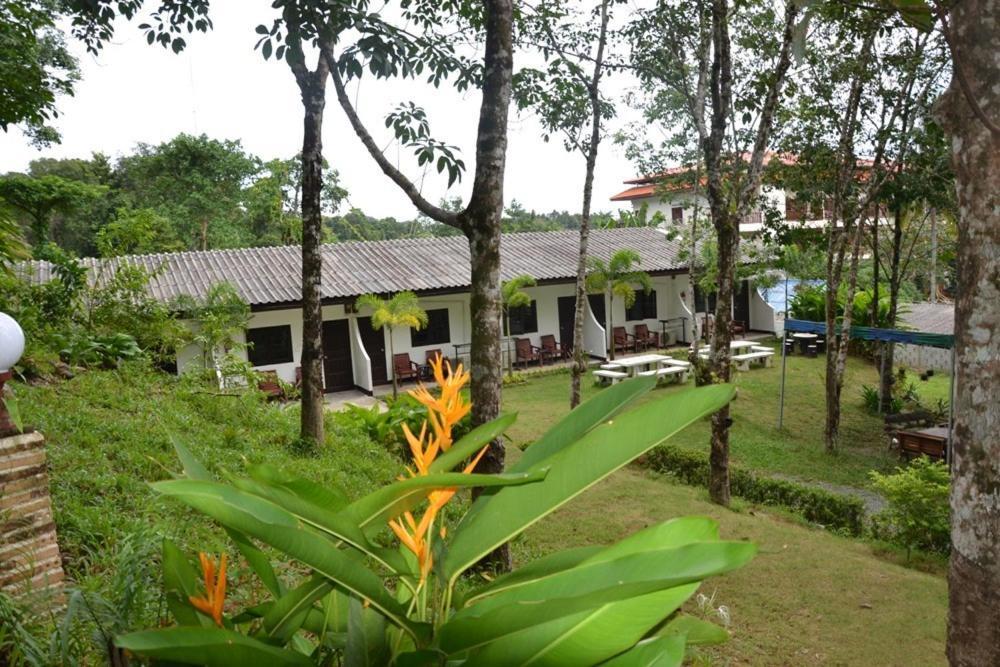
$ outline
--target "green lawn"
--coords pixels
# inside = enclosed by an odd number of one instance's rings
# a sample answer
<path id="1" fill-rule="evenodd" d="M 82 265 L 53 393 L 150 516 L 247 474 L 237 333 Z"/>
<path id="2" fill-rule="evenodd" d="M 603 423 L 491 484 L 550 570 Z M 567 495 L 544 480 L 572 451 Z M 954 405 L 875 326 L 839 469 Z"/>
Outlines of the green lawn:
<path id="1" fill-rule="evenodd" d="M 771 369 L 753 367 L 751 371 L 736 373 L 734 382 L 739 390 L 732 409 L 731 457 L 734 463 L 756 471 L 793 477 L 805 481 L 818 481 L 857 487 L 867 486 L 869 470 L 889 471 L 899 464 L 898 457 L 888 451 L 880 418 L 865 412 L 861 405 L 860 386 L 877 384 L 876 371 L 870 363 L 856 358 L 849 359 L 842 400 L 841 448 L 835 456 L 825 453 L 823 435 L 825 412 L 823 359 L 788 356 L 783 430 L 777 429 L 781 367 L 780 356 Z M 511 435 L 516 444 L 522 445 L 534 439 L 568 410 L 568 373 L 556 373 L 531 378 L 526 384 L 505 388 L 505 410 L 517 411 L 521 416 Z M 689 428 L 671 441 L 675 446 L 708 452 L 709 424 L 703 423 Z M 947 395 L 947 377 L 935 376 L 926 384 L 911 374 L 921 394 L 931 400 Z M 584 381 L 584 398 L 600 390 L 587 377 Z M 680 385 L 670 384 L 655 391 L 653 395 L 681 390 Z"/>
<path id="2" fill-rule="evenodd" d="M 264 404 L 257 396 L 219 397 L 208 387 L 131 367 L 121 372 L 95 371 L 48 386 L 15 388 L 23 418 L 48 436 L 54 510 L 69 575 L 78 582 L 110 595 L 111 581 L 125 569 L 130 535 L 147 533 L 174 536 L 187 550 L 218 550 L 225 542 L 224 533 L 178 505 L 156 499 L 145 484 L 177 469 L 168 434 L 178 433 L 213 469 L 240 472 L 247 463 L 268 462 L 322 482 L 338 482 L 354 497 L 396 477 L 403 464 L 359 432 L 330 426 L 330 443 L 318 453 L 304 455 L 295 448 L 296 409 Z M 876 553 L 872 546 L 804 526 L 792 517 L 739 505 L 732 511 L 709 504 L 702 490 L 681 486 L 632 466 L 617 473 L 529 531 L 515 542 L 515 556 L 519 563 L 560 548 L 615 539 L 651 523 L 686 514 L 711 515 L 720 521 L 725 538 L 754 540 L 761 551 L 748 567 L 728 576 L 709 580 L 701 590 L 731 612 L 733 641 L 703 654 L 715 664 L 941 664 L 943 656 L 947 594 L 944 578 L 904 567 Z M 853 480 L 863 476 L 864 461 L 893 462 L 876 446 L 852 445 L 831 461 L 821 452 L 821 425 L 797 414 L 780 447 L 767 439 L 774 412 L 766 407 L 754 408 L 755 393 L 766 397 L 776 372 L 756 370 L 740 377 L 733 451 L 742 463 L 771 462 L 790 474 L 827 480 L 830 471 L 850 464 L 855 471 L 836 479 Z M 534 378 L 526 385 L 506 389 L 507 407 L 522 413 L 513 434 L 518 442 L 528 441 L 565 412 L 568 378 L 565 373 Z M 685 447 L 705 447 L 705 426 L 700 423 L 675 439 Z M 129 623 L 148 626 L 162 609 L 154 599 L 146 609 L 129 612 Z M 847 417 L 853 432 L 861 432 L 878 422 L 851 408 Z M 794 360 L 796 385 L 805 389 L 813 360 Z M 795 447 L 815 463 L 799 464 L 781 447 Z M 852 377 L 870 381 L 865 366 L 852 363 Z M 151 559 L 149 586 L 157 587 L 154 555 Z M 794 444 L 791 433 L 809 434 L 810 442 Z M 801 409 L 809 403 L 800 394 L 794 403 Z M 232 596 L 247 587 L 233 581 Z M 825 469 L 809 476 L 810 466 Z M 511 460 L 520 453 L 511 447 Z"/>

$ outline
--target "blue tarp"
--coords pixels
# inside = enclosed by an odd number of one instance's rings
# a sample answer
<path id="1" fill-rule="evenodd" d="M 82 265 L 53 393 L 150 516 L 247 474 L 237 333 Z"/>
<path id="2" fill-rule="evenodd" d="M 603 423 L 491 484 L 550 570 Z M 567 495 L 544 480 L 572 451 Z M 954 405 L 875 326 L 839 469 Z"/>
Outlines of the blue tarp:
<path id="1" fill-rule="evenodd" d="M 954 336 L 950 334 L 942 334 L 856 326 L 852 326 L 850 333 L 851 339 L 872 340 L 911 344 L 946 349 L 954 348 Z M 786 319 L 784 325 L 786 331 L 791 331 L 826 334 L 826 324 L 821 322 Z M 836 331 L 839 335 L 840 326 L 836 325 Z"/>

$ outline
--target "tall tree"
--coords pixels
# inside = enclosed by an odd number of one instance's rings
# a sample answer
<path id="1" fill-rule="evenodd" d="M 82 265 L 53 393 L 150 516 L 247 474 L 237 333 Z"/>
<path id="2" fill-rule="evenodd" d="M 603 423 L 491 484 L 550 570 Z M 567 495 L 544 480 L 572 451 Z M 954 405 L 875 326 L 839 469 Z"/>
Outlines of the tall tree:
<path id="1" fill-rule="evenodd" d="M 586 291 L 601 294 L 608 299 L 605 319 L 606 339 L 610 359 L 615 360 L 615 348 L 613 335 L 614 321 L 613 315 L 615 295 L 622 299 L 625 309 L 630 308 L 634 303 L 636 298 L 635 285 L 640 286 L 646 294 L 653 288 L 650 275 L 640 269 L 641 261 L 639 253 L 630 249 L 621 249 L 614 252 L 607 262 L 597 257 L 587 257 Z"/>
<path id="2" fill-rule="evenodd" d="M 84 207 L 103 196 L 108 189 L 103 186 L 97 186 L 52 175 L 33 177 L 17 172 L 0 177 L 0 207 L 6 208 L 8 212 L 24 219 L 31 233 L 31 242 L 36 246 L 43 245 L 51 240 L 51 224 L 53 216 L 57 213 L 68 213 Z"/>
<path id="3" fill-rule="evenodd" d="M 1000 34 L 1000 0 L 969 0 L 961 3 L 934 3 L 952 55 L 952 82 L 936 107 L 942 124 L 951 135 L 951 153 L 957 181 L 958 214 L 958 290 L 955 307 L 956 393 L 953 401 L 956 418 L 952 443 L 952 547 L 949 570 L 949 609 L 948 656 L 952 666 L 1000 664 L 1000 466 L 1000 366 L 1000 180 Z"/>
<path id="4" fill-rule="evenodd" d="M 535 107 L 547 133 L 562 131 L 567 150 L 581 153 L 585 159 L 575 292 L 576 298 L 572 347 L 574 361 L 571 374 L 570 407 L 577 407 L 581 398 L 581 379 L 588 369 L 584 339 L 587 263 L 594 175 L 602 133 L 602 121 L 613 115 L 613 107 L 601 94 L 601 84 L 606 72 L 611 0 L 602 0 L 588 9 L 575 9 L 565 0 L 551 0 L 538 4 L 526 19 L 521 38 L 556 56 L 550 60 L 547 70 L 521 70 L 515 82 L 515 96 L 520 107 Z"/>
<path id="5" fill-rule="evenodd" d="M 401 189 L 421 213 L 436 221 L 459 229 L 468 239 L 471 261 L 471 378 L 472 420 L 475 426 L 490 421 L 499 414 L 502 383 L 500 335 L 500 244 L 509 103 L 511 99 L 513 63 L 513 3 L 509 0 L 486 0 L 483 4 L 417 2 L 402 9 L 403 19 L 425 30 L 415 38 L 405 30 L 389 24 L 370 21 L 367 34 L 358 43 L 360 47 L 330 58 L 330 69 L 340 104 L 355 132 L 382 171 Z M 368 69 L 379 76 L 414 76 L 428 69 L 430 81 L 436 84 L 449 72 L 458 72 L 457 85 L 462 88 L 479 83 L 482 93 L 477 134 L 473 188 L 465 207 L 455 212 L 430 203 L 408 177 L 386 157 L 357 113 L 347 93 L 345 77 L 360 77 L 366 55 Z M 439 171 L 447 171 L 450 183 L 458 179 L 465 164 L 455 157 L 453 148 L 431 137 L 425 113 L 413 104 L 402 105 L 386 119 L 399 140 L 416 151 L 419 164 L 435 163 Z M 481 33 L 484 50 L 481 65 L 471 66 L 454 55 L 454 38 L 437 29 L 450 22 L 452 27 Z M 502 441 L 494 441 L 476 469 L 488 473 L 502 471 L 505 455 Z M 509 550 L 504 546 L 494 559 L 502 569 L 510 569 Z"/>
<path id="6" fill-rule="evenodd" d="M 402 291 L 385 300 L 374 294 L 368 294 L 358 298 L 355 305 L 358 310 L 366 308 L 371 309 L 371 325 L 375 330 L 387 329 L 390 349 L 390 358 L 395 357 L 393 332 L 396 327 L 407 327 L 413 329 L 423 329 L 428 323 L 428 316 L 425 310 L 420 306 L 418 297 L 411 291 Z M 393 398 L 398 397 L 398 380 L 394 371 L 393 376 Z"/>
<path id="7" fill-rule="evenodd" d="M 59 3 L 52 0 L 0 0 L 0 129 L 7 132 L 11 126 L 18 126 L 37 147 L 60 141 L 58 132 L 48 123 L 57 116 L 56 99 L 58 95 L 72 95 L 74 86 L 79 78 L 78 64 L 66 47 L 63 34 L 55 25 L 61 11 Z"/>
<path id="8" fill-rule="evenodd" d="M 763 2 L 737 3 L 731 7 L 727 0 L 679 0 L 657 4 L 654 9 L 640 13 L 631 32 L 634 63 L 642 80 L 655 88 L 643 103 L 645 120 L 668 127 L 668 144 L 698 148 L 683 152 L 693 168 L 682 170 L 681 177 L 694 177 L 695 188 L 704 187 L 707 208 L 714 228 L 717 286 L 709 372 L 695 374 L 702 381 L 730 381 L 730 329 L 737 263 L 740 257 L 739 223 L 760 204 L 762 176 L 787 72 L 791 64 L 793 39 L 804 34 L 805 21 L 799 21 L 799 3 L 790 0 L 781 4 L 784 13 L 778 16 L 775 4 Z M 729 407 L 712 417 L 710 494 L 714 502 L 729 504 Z M 691 247 L 690 257 L 699 257 L 699 249 Z M 689 241 L 694 244 L 699 235 L 696 229 Z"/>
<path id="9" fill-rule="evenodd" d="M 113 177 L 118 188 L 126 193 L 128 202 L 136 208 L 152 208 L 171 221 L 175 234 L 189 250 L 202 250 L 251 245 L 252 235 L 243 210 L 243 191 L 260 169 L 259 159 L 245 151 L 239 140 L 221 140 L 181 133 L 172 139 L 157 145 L 139 144 L 133 154 L 124 157 L 117 163 Z"/>

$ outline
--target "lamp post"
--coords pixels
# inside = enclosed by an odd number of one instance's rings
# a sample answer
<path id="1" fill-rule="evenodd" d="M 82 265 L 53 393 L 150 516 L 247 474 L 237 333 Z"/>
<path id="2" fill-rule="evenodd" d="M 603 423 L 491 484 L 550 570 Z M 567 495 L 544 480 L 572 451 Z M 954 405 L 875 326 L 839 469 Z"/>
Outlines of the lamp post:
<path id="1" fill-rule="evenodd" d="M 23 354 L 25 341 L 22 329 L 14 319 L 5 313 L 0 312 L 0 436 L 9 433 L 15 429 L 3 399 L 4 384 L 12 377 L 11 370 Z"/>

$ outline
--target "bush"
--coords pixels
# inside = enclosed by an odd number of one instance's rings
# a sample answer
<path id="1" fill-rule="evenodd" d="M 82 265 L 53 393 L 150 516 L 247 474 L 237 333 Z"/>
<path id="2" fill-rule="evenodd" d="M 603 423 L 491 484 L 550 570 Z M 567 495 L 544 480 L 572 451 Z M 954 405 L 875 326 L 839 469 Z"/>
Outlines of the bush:
<path id="1" fill-rule="evenodd" d="M 921 457 L 905 468 L 897 468 L 896 473 L 884 475 L 874 471 L 870 473 L 874 487 L 887 499 L 888 507 L 875 518 L 875 532 L 877 536 L 900 544 L 910 550 L 914 548 L 942 553 L 948 553 L 950 545 L 949 499 L 949 472 L 946 464 Z"/>
<path id="2" fill-rule="evenodd" d="M 802 515 L 806 520 L 856 536 L 862 533 L 865 509 L 863 502 L 857 498 L 842 496 L 785 480 L 759 477 L 730 465 L 730 485 L 732 494 L 754 503 L 784 507 Z M 654 470 L 670 474 L 686 484 L 700 486 L 708 486 L 710 468 L 708 457 L 700 453 L 665 445 L 652 450 L 645 459 L 646 465 Z"/>

